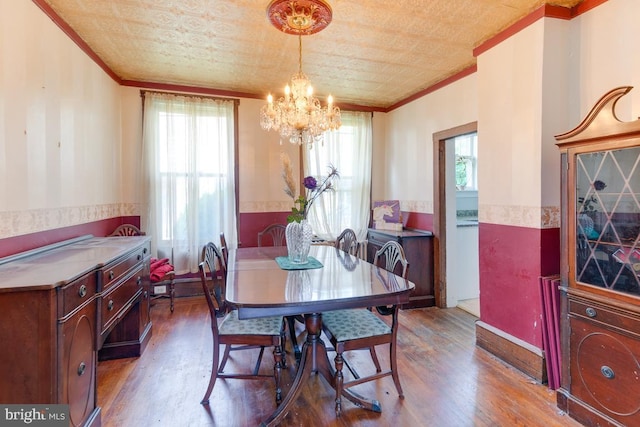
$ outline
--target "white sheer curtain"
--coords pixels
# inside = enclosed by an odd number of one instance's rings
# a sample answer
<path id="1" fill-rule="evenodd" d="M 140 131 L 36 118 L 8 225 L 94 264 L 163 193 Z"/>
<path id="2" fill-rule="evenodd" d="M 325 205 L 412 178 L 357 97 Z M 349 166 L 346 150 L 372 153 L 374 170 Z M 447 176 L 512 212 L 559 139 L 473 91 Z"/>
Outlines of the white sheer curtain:
<path id="1" fill-rule="evenodd" d="M 324 239 L 334 240 L 344 228 L 351 228 L 357 233 L 359 241 L 365 239 L 369 222 L 370 208 L 372 148 L 372 113 L 343 111 L 341 115 L 342 124 L 339 130 L 325 133 L 323 143 L 316 143 L 311 150 L 303 148 L 304 176 L 326 176 L 329 164 L 333 164 L 340 172 L 340 179 L 335 181 L 336 192 L 325 192 L 314 204 L 308 217 L 315 234 Z"/>
<path id="2" fill-rule="evenodd" d="M 196 273 L 202 247 L 211 240 L 218 245 L 220 233 L 224 232 L 227 240 L 232 246 L 237 240 L 236 231 L 234 166 L 235 162 L 235 101 L 215 99 L 144 91 L 144 105 L 143 142 L 144 150 L 143 175 L 144 189 L 148 199 L 148 213 L 142 216 L 142 227 L 152 238 L 152 252 L 159 258 L 169 258 L 174 266 L 177 274 Z"/>

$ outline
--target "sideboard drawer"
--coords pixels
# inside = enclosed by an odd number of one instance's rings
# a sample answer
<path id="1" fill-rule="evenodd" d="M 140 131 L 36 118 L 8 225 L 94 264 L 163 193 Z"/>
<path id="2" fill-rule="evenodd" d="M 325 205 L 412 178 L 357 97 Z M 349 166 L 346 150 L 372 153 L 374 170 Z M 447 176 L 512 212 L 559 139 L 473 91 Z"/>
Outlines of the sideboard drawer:
<path id="1" fill-rule="evenodd" d="M 593 301 L 578 299 L 571 297 L 569 299 L 569 312 L 570 316 L 579 317 L 598 324 L 603 327 L 606 327 L 624 333 L 640 336 L 640 318 L 635 314 L 625 311 L 621 309 L 617 310 L 610 305 L 606 306 Z"/>
<path id="2" fill-rule="evenodd" d="M 62 310 L 59 314 L 59 318 L 63 318 L 86 303 L 94 298 L 97 290 L 97 282 L 95 274 L 88 274 L 79 279 L 76 280 L 61 288 L 61 305 L 58 307 Z"/>
<path id="3" fill-rule="evenodd" d="M 118 260 L 112 264 L 105 266 L 102 271 L 102 292 L 106 291 L 118 281 L 119 281 L 122 276 L 127 273 L 130 269 L 143 262 L 150 252 L 149 244 L 140 247 L 130 254 Z"/>
<path id="4" fill-rule="evenodd" d="M 102 295 L 100 304 L 101 312 L 101 334 L 103 335 L 123 316 L 127 313 L 130 307 L 138 296 L 142 294 L 143 288 L 143 269 L 139 268 L 128 278 L 119 284 L 112 287 L 108 293 Z"/>

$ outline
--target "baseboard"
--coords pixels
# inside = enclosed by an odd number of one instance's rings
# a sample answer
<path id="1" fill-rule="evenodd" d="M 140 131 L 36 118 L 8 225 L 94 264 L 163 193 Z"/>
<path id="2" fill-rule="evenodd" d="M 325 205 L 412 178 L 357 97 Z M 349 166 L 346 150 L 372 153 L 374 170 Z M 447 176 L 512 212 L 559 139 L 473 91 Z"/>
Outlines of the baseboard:
<path id="1" fill-rule="evenodd" d="M 542 383 L 547 383 L 547 378 L 546 365 L 544 355 L 542 351 L 536 347 L 479 320 L 476 323 L 476 345 L 488 351 L 502 360 Z"/>

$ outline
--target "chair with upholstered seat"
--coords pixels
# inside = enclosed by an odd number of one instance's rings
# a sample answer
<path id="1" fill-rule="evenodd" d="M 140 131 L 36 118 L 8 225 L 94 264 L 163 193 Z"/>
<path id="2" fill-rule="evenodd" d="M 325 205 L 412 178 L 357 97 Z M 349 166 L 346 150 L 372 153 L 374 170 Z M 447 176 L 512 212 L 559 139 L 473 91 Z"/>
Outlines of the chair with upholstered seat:
<path id="1" fill-rule="evenodd" d="M 271 224 L 262 231 L 258 233 L 258 247 L 269 246 L 286 246 L 286 238 L 285 236 L 286 226 L 281 224 Z M 296 360 L 299 360 L 301 356 L 301 351 L 297 339 L 295 327 L 295 320 L 297 320 L 304 324 L 303 316 L 286 316 L 290 332 L 291 342 L 294 352 Z"/>
<path id="2" fill-rule="evenodd" d="M 344 251 L 354 256 L 362 258 L 363 256 L 363 243 L 358 241 L 355 231 L 349 228 L 345 228 L 336 239 L 334 243 L 335 247 Z"/>
<path id="3" fill-rule="evenodd" d="M 283 350 L 285 337 L 285 324 L 282 316 L 241 320 L 237 317 L 237 311 L 230 309 L 225 300 L 226 274 L 226 264 L 219 248 L 214 243 L 210 242 L 203 247 L 202 260 L 198 266 L 202 287 L 210 313 L 213 342 L 213 349 L 211 375 L 207 389 L 201 403 L 207 405 L 217 378 L 253 379 L 274 378 L 276 387 L 276 402 L 280 404 L 281 398 L 280 376 L 282 368 L 286 366 Z M 225 373 L 224 369 L 231 351 L 247 350 L 250 349 L 259 349 L 259 354 L 253 371 L 249 373 Z M 274 370 L 272 374 L 261 373 L 260 368 L 265 347 L 274 347 Z M 224 356 L 220 362 L 220 349 L 223 344 L 225 348 Z"/>
<path id="4" fill-rule="evenodd" d="M 323 330 L 336 351 L 335 364 L 336 414 L 341 415 L 341 398 L 342 390 L 362 383 L 388 376 L 392 377 L 400 398 L 404 397 L 398 374 L 396 354 L 396 346 L 398 326 L 398 307 L 394 306 L 376 307 L 377 314 L 368 309 L 353 309 L 330 311 L 323 313 Z M 397 279 L 392 273 L 397 270 L 402 277 L 406 278 L 409 264 L 404 254 L 403 248 L 396 241 L 388 241 L 376 252 L 373 264 L 387 270 L 387 277 L 380 276 L 388 286 L 393 286 L 392 282 Z M 352 373 L 353 379 L 345 380 L 343 372 L 343 366 L 346 362 L 342 354 L 346 351 L 370 349 L 377 373 L 361 377 L 347 365 Z M 389 344 L 390 370 L 382 371 L 372 347 L 383 344 Z M 391 326 L 381 319 L 380 315 L 391 317 Z M 352 325 L 359 325 L 355 329 Z"/>
<path id="5" fill-rule="evenodd" d="M 271 224 L 265 228 L 265 229 L 258 233 L 258 247 L 267 246 L 286 246 L 286 242 L 285 235 L 286 225 L 280 224 Z M 268 244 L 270 240 L 271 244 Z"/>
<path id="6" fill-rule="evenodd" d="M 162 277 L 153 276 L 153 271 L 152 274 L 152 283 L 153 295 L 150 299 L 154 299 L 166 297 L 170 298 L 170 311 L 174 312 L 175 286 L 175 272 L 172 270 L 162 274 Z M 143 236 L 147 234 L 136 226 L 131 224 L 122 224 L 115 229 L 108 237 L 129 236 Z"/>

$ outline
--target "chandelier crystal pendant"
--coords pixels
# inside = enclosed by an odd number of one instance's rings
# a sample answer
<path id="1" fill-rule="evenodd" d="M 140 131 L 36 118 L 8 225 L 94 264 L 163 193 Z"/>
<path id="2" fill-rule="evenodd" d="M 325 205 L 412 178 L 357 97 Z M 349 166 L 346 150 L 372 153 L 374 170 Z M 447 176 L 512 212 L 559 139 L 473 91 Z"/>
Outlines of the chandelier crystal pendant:
<path id="1" fill-rule="evenodd" d="M 308 35 L 323 30 L 331 22 L 331 8 L 327 3 L 321 0 L 273 0 L 267 8 L 267 15 L 274 26 L 285 33 L 298 35 L 299 41 L 299 72 L 292 76 L 290 82 L 285 88 L 284 96 L 275 101 L 270 93 L 267 99 L 267 104 L 262 107 L 260 115 L 260 122 L 263 129 L 268 130 L 272 129 L 280 133 L 281 141 L 285 139 L 294 144 L 307 144 L 311 149 L 314 142 L 320 142 L 325 131 L 338 129 L 341 124 L 340 109 L 333 104 L 333 99 L 330 94 L 327 99 L 327 104 L 324 108 L 320 102 L 313 94 L 313 88 L 308 78 L 302 71 L 302 35 Z"/>

